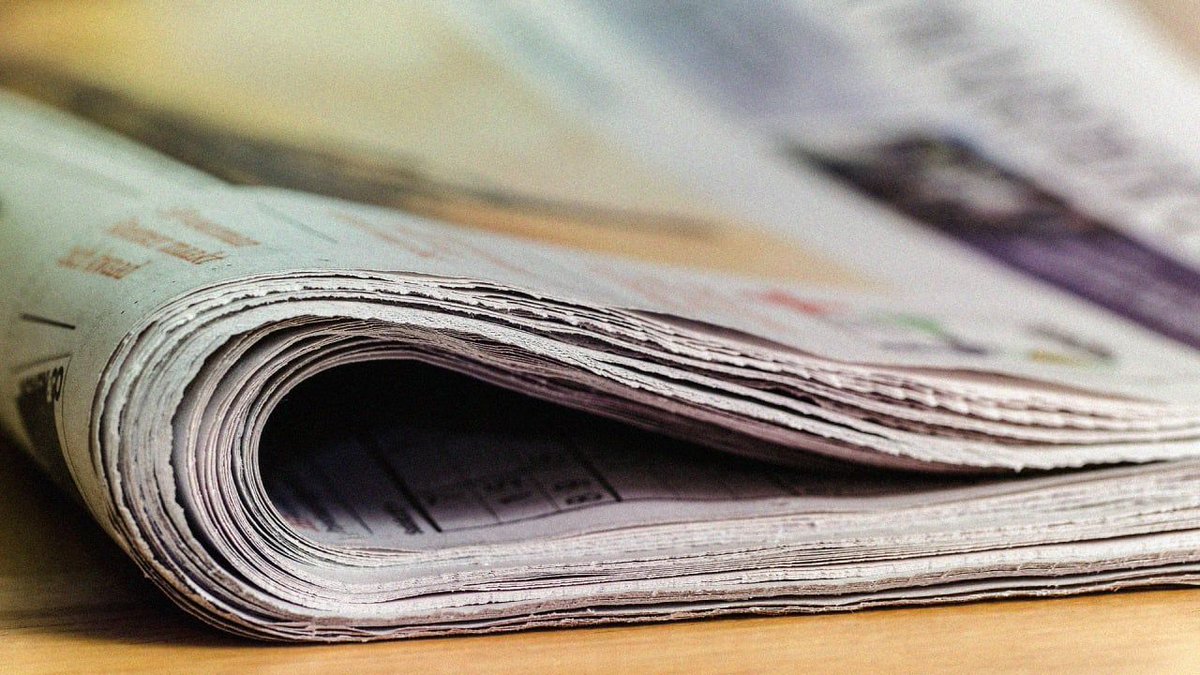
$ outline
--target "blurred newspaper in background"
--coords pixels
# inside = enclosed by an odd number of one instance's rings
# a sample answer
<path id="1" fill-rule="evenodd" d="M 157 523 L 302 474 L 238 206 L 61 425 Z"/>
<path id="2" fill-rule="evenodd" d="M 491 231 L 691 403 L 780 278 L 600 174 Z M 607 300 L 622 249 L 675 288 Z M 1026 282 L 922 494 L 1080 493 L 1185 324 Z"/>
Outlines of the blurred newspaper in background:
<path id="1" fill-rule="evenodd" d="M 223 628 L 263 639 L 348 640 L 741 613 L 803 612 L 1195 582 L 1200 562 L 1200 142 L 1190 128 L 1200 99 L 1194 64 L 1180 60 L 1131 9 L 1076 0 L 1043 7 L 1004 3 L 883 1 L 742 5 L 690 2 L 453 3 L 8 3 L 0 14 L 0 316 L 4 317 L 0 414 L 4 429 L 87 508 L 148 575 L 185 609 Z"/>

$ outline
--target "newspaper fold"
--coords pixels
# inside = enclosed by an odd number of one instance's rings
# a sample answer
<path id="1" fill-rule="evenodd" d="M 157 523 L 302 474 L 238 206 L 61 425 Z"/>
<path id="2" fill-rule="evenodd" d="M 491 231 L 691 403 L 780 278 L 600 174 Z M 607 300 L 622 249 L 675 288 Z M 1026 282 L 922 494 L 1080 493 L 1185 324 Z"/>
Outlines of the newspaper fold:
<path id="1" fill-rule="evenodd" d="M 741 613 L 809 612 L 1016 595 L 1050 595 L 1200 579 L 1200 364 L 1185 335 L 1155 323 L 1153 315 L 1097 309 L 1113 297 L 1005 279 L 1027 297 L 916 294 L 864 284 L 824 285 L 732 277 L 554 247 L 331 197 L 267 187 L 234 186 L 70 116 L 6 92 L 0 99 L 0 315 L 6 317 L 0 421 L 89 510 L 146 573 L 186 610 L 229 631 L 267 639 L 354 640 Z M 876 182 L 878 155 L 833 160 L 830 142 L 798 153 L 879 197 L 913 187 Z M 451 192 L 423 194 L 444 201 L 439 214 L 505 200 Z M 637 214 L 580 206 L 579 220 Z M 1030 266 L 1011 245 L 1007 264 Z M 980 279 L 1001 273 L 976 261 Z M 904 202 L 918 219 L 925 202 Z M 981 317 L 981 306 L 1011 310 Z"/>

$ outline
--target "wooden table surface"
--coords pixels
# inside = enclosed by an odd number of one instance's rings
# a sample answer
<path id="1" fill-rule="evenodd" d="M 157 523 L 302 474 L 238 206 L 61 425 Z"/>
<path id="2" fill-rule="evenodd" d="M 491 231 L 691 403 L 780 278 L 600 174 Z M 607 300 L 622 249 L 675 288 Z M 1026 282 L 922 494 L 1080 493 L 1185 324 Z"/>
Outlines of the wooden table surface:
<path id="1" fill-rule="evenodd" d="M 1051 600 L 993 602 L 918 609 L 883 610 L 824 616 L 711 620 L 649 626 L 548 631 L 470 638 L 433 639 L 360 645 L 298 646 L 265 645 L 227 637 L 191 619 L 164 600 L 76 505 L 68 501 L 11 447 L 0 446 L 0 672 L 224 671 L 302 672 L 317 671 L 516 672 L 607 673 L 632 671 L 761 672 L 768 670 L 862 672 L 985 669 L 1064 671 L 1200 671 L 1200 589 L 1145 591 Z"/>

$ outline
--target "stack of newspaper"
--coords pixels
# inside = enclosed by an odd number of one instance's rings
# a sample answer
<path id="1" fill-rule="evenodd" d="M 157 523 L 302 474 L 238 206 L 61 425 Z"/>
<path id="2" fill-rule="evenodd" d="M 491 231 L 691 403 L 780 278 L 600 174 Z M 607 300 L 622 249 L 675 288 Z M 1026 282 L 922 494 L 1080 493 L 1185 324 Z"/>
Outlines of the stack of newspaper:
<path id="1" fill-rule="evenodd" d="M 0 15 L 0 78 L 0 291 L 2 427 L 87 508 L 151 579 L 185 609 L 229 631 L 267 639 L 353 640 L 741 613 L 812 612 L 1021 595 L 1051 595 L 1200 580 L 1200 138 L 1182 133 L 1200 102 L 1200 83 L 1129 12 L 1077 0 L 1046 7 L 878 0 L 741 9 L 701 2 L 571 3 L 553 9 L 514 2 L 384 8 L 438 29 L 418 61 L 447 74 L 503 63 L 509 79 L 482 108 L 528 125 L 480 131 L 469 116 L 425 115 L 412 146 L 377 144 L 368 158 L 343 146 L 289 143 L 156 102 L 135 87 L 47 58 L 20 28 L 29 4 Z M 458 135 L 507 135 L 509 144 L 459 153 Z M 530 149 L 554 129 L 565 135 L 550 158 Z M 544 93 L 536 116 L 513 90 L 519 84 Z M 241 21 L 237 2 L 217 21 Z"/>

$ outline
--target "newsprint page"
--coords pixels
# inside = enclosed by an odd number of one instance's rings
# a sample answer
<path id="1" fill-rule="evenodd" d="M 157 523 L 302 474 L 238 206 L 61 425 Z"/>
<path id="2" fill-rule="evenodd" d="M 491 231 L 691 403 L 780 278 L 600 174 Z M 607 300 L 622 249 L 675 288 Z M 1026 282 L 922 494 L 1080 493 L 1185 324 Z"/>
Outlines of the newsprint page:
<path id="1" fill-rule="evenodd" d="M 137 81 L 46 58 L 11 20 L 0 55 L 0 424 L 179 607 L 229 632 L 269 640 L 348 641 L 738 614 L 815 612 L 1200 582 L 1200 137 L 1193 128 L 1200 78 L 1133 13 L 1113 3 L 868 0 L 760 4 L 752 12 L 733 2 L 480 2 L 362 5 L 363 19 L 413 27 L 403 48 L 371 46 L 344 57 L 367 76 L 399 67 L 410 85 L 385 92 L 394 123 L 380 131 L 315 102 L 313 119 L 263 112 L 259 133 L 237 119 L 213 120 Z M 257 3 L 178 5 L 173 20 L 221 35 L 263 18 Z M 228 73 L 271 53 L 239 54 L 214 47 Z M 285 52 L 308 38 L 298 9 Z M 301 127 L 332 142 L 302 142 L 283 133 Z"/>

